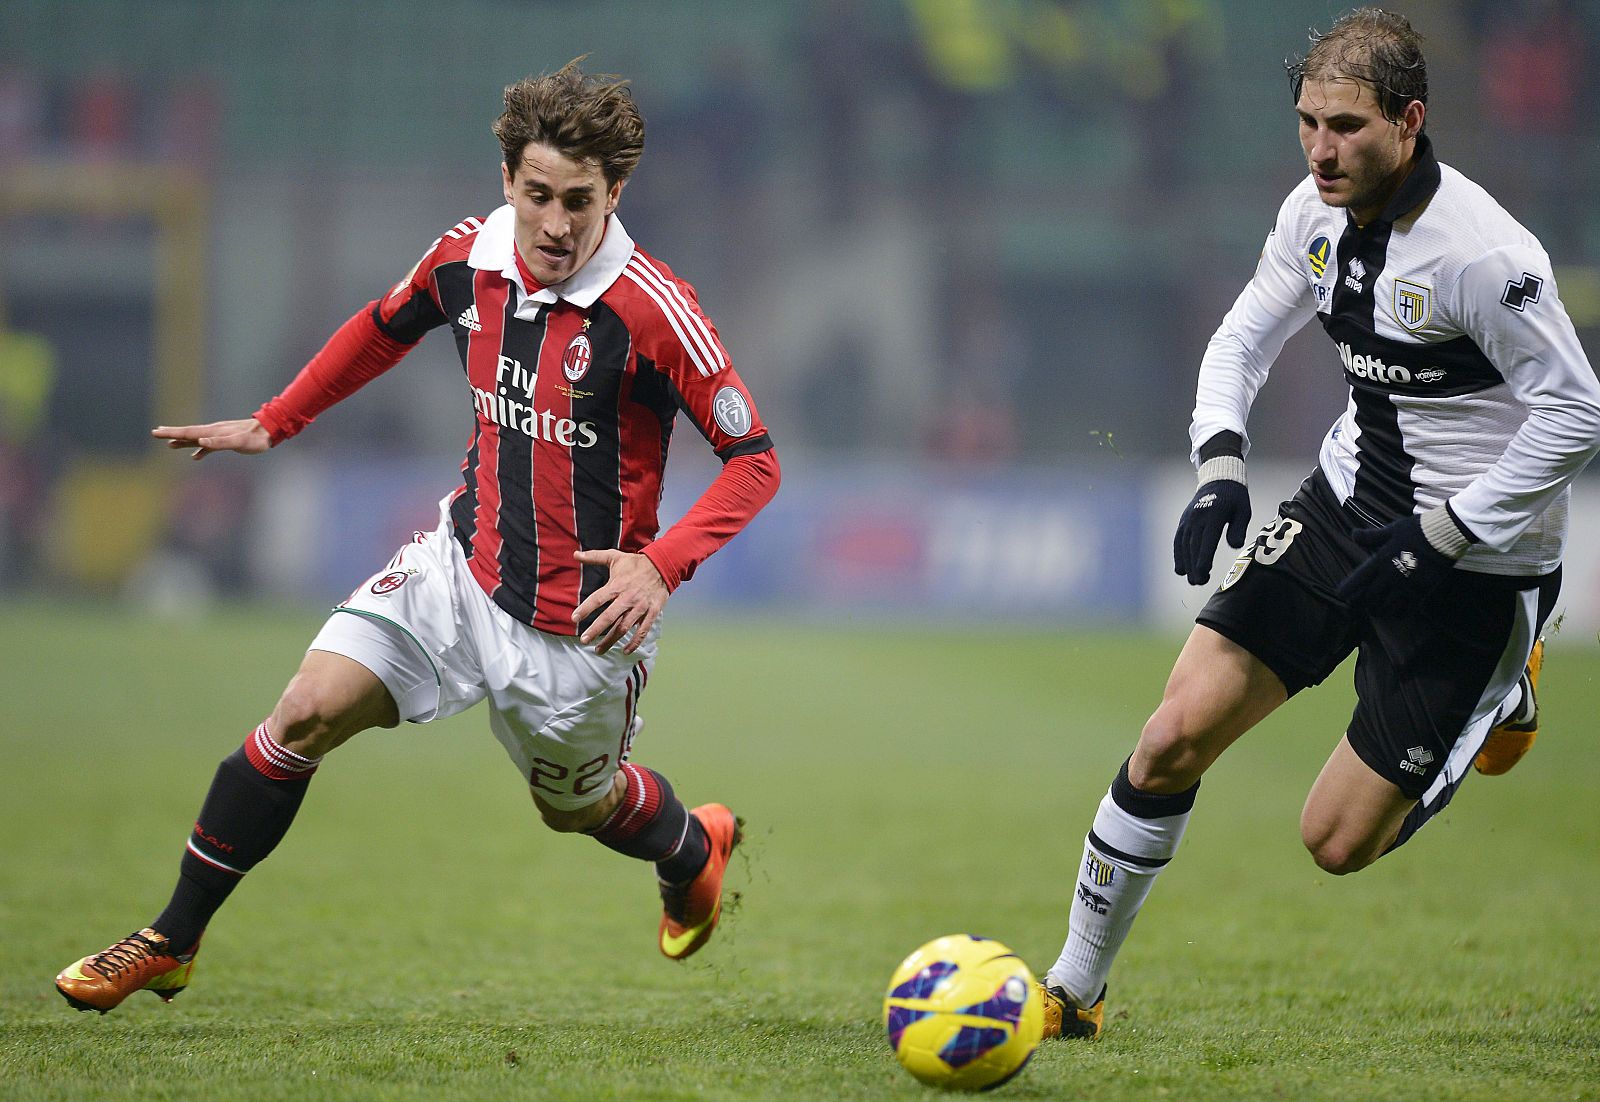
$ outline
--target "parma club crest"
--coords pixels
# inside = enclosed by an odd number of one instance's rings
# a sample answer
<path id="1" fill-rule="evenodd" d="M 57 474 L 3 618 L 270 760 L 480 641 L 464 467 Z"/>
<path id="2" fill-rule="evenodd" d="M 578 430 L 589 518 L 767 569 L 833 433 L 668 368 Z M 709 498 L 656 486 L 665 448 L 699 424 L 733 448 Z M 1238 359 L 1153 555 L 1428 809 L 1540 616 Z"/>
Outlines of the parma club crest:
<path id="1" fill-rule="evenodd" d="M 1393 301 L 1393 315 L 1402 327 L 1411 332 L 1417 332 L 1425 326 L 1431 317 L 1431 288 L 1403 279 L 1396 278 L 1394 286 Z"/>
<path id="2" fill-rule="evenodd" d="M 1255 549 L 1253 545 L 1247 545 L 1241 553 L 1237 556 L 1219 585 L 1218 592 L 1224 591 L 1232 587 L 1242 576 L 1253 560 Z"/>

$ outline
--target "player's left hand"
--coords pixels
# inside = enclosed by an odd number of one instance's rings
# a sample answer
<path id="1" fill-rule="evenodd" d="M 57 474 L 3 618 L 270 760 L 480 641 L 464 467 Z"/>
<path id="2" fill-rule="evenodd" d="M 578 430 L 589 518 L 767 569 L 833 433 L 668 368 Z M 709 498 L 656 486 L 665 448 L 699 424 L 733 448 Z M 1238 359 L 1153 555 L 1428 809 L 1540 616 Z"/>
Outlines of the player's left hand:
<path id="1" fill-rule="evenodd" d="M 158 426 L 151 430 L 151 436 L 165 441 L 169 449 L 193 449 L 191 458 L 197 460 L 215 452 L 230 451 L 248 455 L 261 454 L 271 447 L 270 434 L 254 417 L 188 426 Z"/>
<path id="2" fill-rule="evenodd" d="M 1351 606 L 1368 612 L 1381 609 L 1386 612 L 1407 613 L 1412 611 L 1447 579 L 1456 559 L 1435 548 L 1424 533 L 1420 515 L 1412 515 L 1379 528 L 1357 530 L 1351 533 L 1355 542 L 1374 551 L 1339 586 L 1335 597 Z"/>
<path id="3" fill-rule="evenodd" d="M 670 590 L 653 563 L 645 555 L 609 549 L 575 552 L 575 559 L 586 565 L 606 567 L 609 573 L 608 581 L 578 606 L 573 615 L 574 623 L 580 623 L 592 614 L 599 613 L 580 637 L 582 644 L 595 644 L 595 653 L 602 655 L 631 631 L 631 636 L 623 647 L 623 654 L 633 654 L 641 644 L 658 618 L 670 594 Z"/>
<path id="4" fill-rule="evenodd" d="M 1228 542 L 1233 548 L 1242 548 L 1248 532 L 1251 513 L 1248 489 L 1244 481 L 1226 477 L 1207 481 L 1198 488 L 1180 520 L 1174 536 L 1174 569 L 1176 574 L 1186 577 L 1190 585 L 1201 585 L 1209 581 L 1212 563 L 1219 541 L 1226 529 Z"/>

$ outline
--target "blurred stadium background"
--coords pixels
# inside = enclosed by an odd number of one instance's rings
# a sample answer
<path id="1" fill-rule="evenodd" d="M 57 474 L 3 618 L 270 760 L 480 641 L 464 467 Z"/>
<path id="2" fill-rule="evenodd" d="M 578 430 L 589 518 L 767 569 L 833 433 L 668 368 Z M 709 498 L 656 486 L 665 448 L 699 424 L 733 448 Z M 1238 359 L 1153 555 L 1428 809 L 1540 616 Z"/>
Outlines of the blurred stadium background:
<path id="1" fill-rule="evenodd" d="M 504 84 L 588 52 L 588 69 L 628 75 L 649 124 L 647 152 L 620 210 L 633 235 L 695 284 L 775 432 L 787 482 L 777 502 L 674 602 L 684 614 L 747 608 L 866 623 L 886 617 L 1179 627 L 1202 597 L 1169 577 L 1170 522 L 1190 490 L 1186 428 L 1200 350 L 1249 273 L 1280 198 L 1302 173 L 1281 59 L 1346 7 L 1321 0 L 680 0 L 323 3 L 316 0 L 9 0 L 0 7 L 0 600 L 89 595 L 177 613 L 223 598 L 329 604 L 374 570 L 450 488 L 470 423 L 452 347 L 436 339 L 270 459 L 184 462 L 149 442 L 149 425 L 245 415 L 284 385 L 345 317 L 390 286 L 445 227 L 500 204 L 492 122 Z M 1591 356 L 1600 355 L 1600 131 L 1596 130 L 1600 2 L 1411 2 L 1401 5 L 1426 36 L 1433 86 L 1429 125 L 1441 157 L 1484 184 L 1544 241 Z M 1343 397 L 1328 342 L 1309 329 L 1289 346 L 1252 419 L 1258 519 L 1294 486 Z M 1581 480 L 1566 596 L 1569 638 L 1592 641 L 1600 620 L 1600 475 Z M 715 462 L 691 435 L 678 438 L 667 515 L 692 501 Z"/>

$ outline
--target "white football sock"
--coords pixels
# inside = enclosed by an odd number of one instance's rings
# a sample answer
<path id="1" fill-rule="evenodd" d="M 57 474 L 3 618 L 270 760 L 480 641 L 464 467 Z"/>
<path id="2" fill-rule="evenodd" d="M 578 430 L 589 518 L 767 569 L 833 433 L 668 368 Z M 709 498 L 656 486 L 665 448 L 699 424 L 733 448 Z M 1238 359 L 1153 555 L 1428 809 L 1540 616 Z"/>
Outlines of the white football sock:
<path id="1" fill-rule="evenodd" d="M 1528 723 L 1533 717 L 1534 709 L 1532 695 L 1527 690 L 1527 682 L 1525 674 L 1502 704 L 1495 725 L 1510 723 Z"/>
<path id="2" fill-rule="evenodd" d="M 1062 987 L 1082 1007 L 1097 1001 L 1113 963 L 1157 875 L 1175 853 L 1187 823 L 1196 787 L 1175 795 L 1156 795 L 1137 791 L 1126 780 L 1126 766 L 1100 805 L 1086 842 L 1069 919 L 1069 933 L 1057 962 L 1047 972 L 1046 985 Z M 1133 812 L 1171 811 L 1176 813 L 1153 817 L 1143 817 Z"/>

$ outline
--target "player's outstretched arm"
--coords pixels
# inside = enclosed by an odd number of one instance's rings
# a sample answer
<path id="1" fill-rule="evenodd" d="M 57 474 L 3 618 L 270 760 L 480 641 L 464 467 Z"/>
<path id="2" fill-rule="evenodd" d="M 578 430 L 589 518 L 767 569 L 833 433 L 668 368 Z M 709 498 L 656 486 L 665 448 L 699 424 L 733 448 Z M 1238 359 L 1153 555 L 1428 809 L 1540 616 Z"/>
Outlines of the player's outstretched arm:
<path id="1" fill-rule="evenodd" d="M 625 655 L 635 652 L 659 617 L 671 591 L 652 561 L 643 554 L 608 549 L 575 552 L 575 557 L 583 564 L 608 568 L 607 582 L 578 606 L 574 613 L 574 621 L 580 623 L 590 615 L 599 614 L 579 638 L 583 644 L 595 644 L 595 652 L 602 655 L 626 635 L 632 634 L 623 648 Z"/>
<path id="2" fill-rule="evenodd" d="M 213 452 L 230 451 L 251 455 L 266 451 L 272 445 L 269 433 L 254 417 L 188 426 L 156 426 L 151 433 L 154 438 L 167 440 L 167 447 L 174 449 L 195 448 L 191 458 L 198 460 Z"/>

